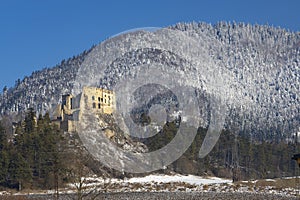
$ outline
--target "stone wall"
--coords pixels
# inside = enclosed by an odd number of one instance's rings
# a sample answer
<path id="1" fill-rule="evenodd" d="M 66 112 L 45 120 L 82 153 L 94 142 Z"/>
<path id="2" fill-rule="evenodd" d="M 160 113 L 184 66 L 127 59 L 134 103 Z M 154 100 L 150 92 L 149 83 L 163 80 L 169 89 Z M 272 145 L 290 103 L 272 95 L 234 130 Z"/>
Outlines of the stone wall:
<path id="1" fill-rule="evenodd" d="M 84 87 L 83 90 L 83 98 L 87 100 L 86 104 L 87 102 L 88 107 L 94 110 L 95 110 L 96 113 L 107 114 L 111 114 L 114 112 L 115 108 L 115 99 L 113 91 L 100 88 L 92 87 Z"/>

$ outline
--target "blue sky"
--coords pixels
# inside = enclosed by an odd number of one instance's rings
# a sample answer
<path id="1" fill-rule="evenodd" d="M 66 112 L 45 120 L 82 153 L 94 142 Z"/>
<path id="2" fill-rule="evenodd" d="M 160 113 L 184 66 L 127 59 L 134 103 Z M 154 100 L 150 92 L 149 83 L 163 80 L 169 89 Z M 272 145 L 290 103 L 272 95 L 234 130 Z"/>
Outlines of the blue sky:
<path id="1" fill-rule="evenodd" d="M 180 22 L 202 21 L 213 24 L 219 21 L 229 21 L 244 22 L 254 24 L 267 24 L 280 27 L 294 31 L 300 31 L 300 0 L 294 0 L 180 0 L 102 0 L 88 0 L 84 1 L 74 0 L 25 0 L 0 0 L 0 92 L 5 85 L 11 87 L 18 78 L 22 79 L 26 76 L 29 76 L 33 71 L 48 67 L 56 66 L 62 60 L 76 55 L 107 38 L 120 32 L 135 28 L 144 27 L 163 27 Z"/>

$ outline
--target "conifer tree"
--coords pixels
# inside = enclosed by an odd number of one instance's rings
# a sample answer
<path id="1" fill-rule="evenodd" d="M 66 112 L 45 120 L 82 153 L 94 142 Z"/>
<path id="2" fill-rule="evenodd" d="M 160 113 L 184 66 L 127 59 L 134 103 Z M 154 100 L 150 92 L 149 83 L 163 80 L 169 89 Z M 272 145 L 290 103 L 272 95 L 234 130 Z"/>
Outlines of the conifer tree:
<path id="1" fill-rule="evenodd" d="M 7 181 L 7 177 L 9 164 L 8 143 L 7 136 L 4 129 L 0 122 L 0 184 L 5 185 L 6 181 Z"/>

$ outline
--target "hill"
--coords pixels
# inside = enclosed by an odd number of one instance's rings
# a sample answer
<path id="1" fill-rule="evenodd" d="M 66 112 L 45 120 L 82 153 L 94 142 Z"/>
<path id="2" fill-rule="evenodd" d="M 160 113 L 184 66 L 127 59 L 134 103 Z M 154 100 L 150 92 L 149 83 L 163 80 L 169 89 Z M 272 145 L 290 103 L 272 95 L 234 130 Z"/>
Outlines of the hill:
<path id="1" fill-rule="evenodd" d="M 168 28 L 181 31 L 200 41 L 203 37 L 210 39 L 207 43 L 211 58 L 218 66 L 221 72 L 228 75 L 230 87 L 234 93 L 223 96 L 234 96 L 227 102 L 229 109 L 226 118 L 226 127 L 242 134 L 250 135 L 259 140 L 279 140 L 291 138 L 300 126 L 299 101 L 300 67 L 300 33 L 291 32 L 283 29 L 268 26 L 221 22 L 214 25 L 203 23 L 179 23 Z M 0 97 L 0 116 L 17 116 L 24 113 L 28 108 L 32 107 L 39 113 L 44 113 L 50 110 L 61 101 L 61 94 L 71 93 L 77 72 L 87 56 L 97 45 L 79 55 L 63 61 L 55 67 L 33 72 L 31 76 L 17 81 L 15 86 L 4 90 Z M 113 69 L 106 71 L 107 75 L 106 83 L 116 81 L 111 74 L 122 74 L 130 63 L 123 63 L 117 72 Z M 161 58 L 167 65 L 170 57 L 166 54 Z M 126 59 L 130 61 L 132 54 L 125 54 L 122 62 Z M 137 49 L 136 54 L 146 53 Z M 209 124 L 207 120 L 205 127 Z M 154 53 L 149 51 L 149 55 Z"/>

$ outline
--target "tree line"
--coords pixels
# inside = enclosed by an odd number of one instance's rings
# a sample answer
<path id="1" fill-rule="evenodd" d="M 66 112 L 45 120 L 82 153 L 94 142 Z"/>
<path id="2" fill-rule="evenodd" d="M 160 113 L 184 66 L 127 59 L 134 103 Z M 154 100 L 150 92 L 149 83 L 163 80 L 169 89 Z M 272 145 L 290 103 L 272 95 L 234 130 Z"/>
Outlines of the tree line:
<path id="1" fill-rule="evenodd" d="M 15 188 L 20 190 L 24 188 L 42 188 L 53 189 L 58 188 L 59 183 L 67 182 L 67 174 L 68 172 L 66 164 L 64 161 L 67 154 L 66 142 L 62 131 L 57 127 L 51 123 L 49 114 L 41 115 L 37 118 L 34 110 L 30 108 L 27 112 L 24 120 L 15 125 L 14 136 L 6 134 L 4 127 L 0 124 L 0 185 L 3 187 Z"/>
<path id="2" fill-rule="evenodd" d="M 41 115 L 36 118 L 36 113 L 33 109 L 29 109 L 25 115 L 25 119 L 15 125 L 14 135 L 12 136 L 6 133 L 4 126 L 0 124 L 0 187 L 13 188 L 20 190 L 24 188 L 57 189 L 67 183 L 75 183 L 77 179 L 87 175 L 90 171 L 97 170 L 100 166 L 92 166 L 96 163 L 86 154 L 82 154 L 82 147 L 70 146 L 70 139 L 58 127 L 51 123 L 49 114 Z M 184 154 L 167 168 L 173 171 L 185 174 L 208 175 L 231 178 L 235 181 L 248 179 L 271 178 L 289 176 L 294 176 L 297 168 L 296 164 L 291 158 L 296 150 L 295 144 L 290 141 L 283 140 L 274 142 L 251 140 L 251 137 L 243 134 L 239 134 L 226 130 L 223 131 L 217 143 L 211 152 L 205 158 L 201 159 L 198 157 L 198 153 L 207 131 L 205 128 L 199 128 L 196 136 L 192 144 Z M 144 142 L 148 147 L 149 151 L 154 151 L 163 147 L 173 139 L 178 129 L 178 124 L 170 122 L 166 124 L 160 133 Z M 82 169 L 86 170 L 82 175 Z M 81 158 L 87 159 L 82 162 Z"/>
<path id="3" fill-rule="evenodd" d="M 267 178 L 274 178 L 290 176 L 295 176 L 297 173 L 297 163 L 290 158 L 297 152 L 297 144 L 292 141 L 283 140 L 265 141 L 252 140 L 250 135 L 248 135 L 227 130 L 223 130 L 218 141 L 212 151 L 205 158 L 199 158 L 199 151 L 207 132 L 207 128 L 198 128 L 198 131 L 193 142 L 186 152 L 176 161 L 167 167 L 174 171 L 185 174 L 195 174 L 201 176 L 206 175 L 230 178 L 234 181 Z M 150 151 L 154 151 L 163 147 L 169 143 L 174 137 L 178 130 L 176 124 L 171 122 L 166 124 L 161 132 L 144 142 L 148 147 Z"/>
<path id="4" fill-rule="evenodd" d="M 274 142 L 268 141 L 259 141 L 251 140 L 250 136 L 238 134 L 225 130 L 221 134 L 219 140 L 211 152 L 207 156 L 202 159 L 198 158 L 198 153 L 207 131 L 207 129 L 199 128 L 198 133 L 193 143 L 181 158 L 172 164 L 176 171 L 187 173 L 188 171 L 192 171 L 196 174 L 201 175 L 212 175 L 222 177 L 232 178 L 233 181 L 269 178 L 278 178 L 290 176 L 296 176 L 297 172 L 296 162 L 291 159 L 291 158 L 298 148 L 293 142 L 283 140 Z"/>

